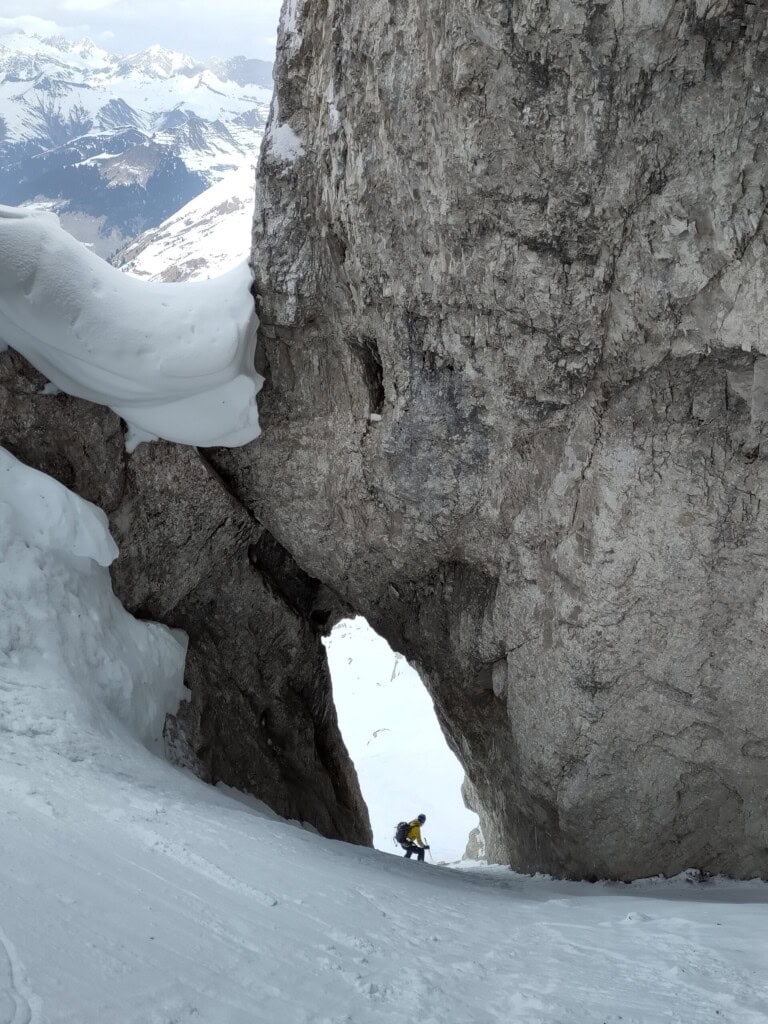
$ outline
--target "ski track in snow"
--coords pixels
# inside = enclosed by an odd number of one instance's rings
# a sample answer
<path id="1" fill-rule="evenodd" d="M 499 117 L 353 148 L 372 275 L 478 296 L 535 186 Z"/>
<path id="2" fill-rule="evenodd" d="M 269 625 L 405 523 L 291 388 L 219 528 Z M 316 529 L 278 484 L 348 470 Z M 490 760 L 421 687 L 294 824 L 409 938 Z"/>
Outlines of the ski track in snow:
<path id="1" fill-rule="evenodd" d="M 33 1024 L 40 1019 L 33 1014 L 32 1000 L 22 990 L 24 986 L 20 980 L 23 975 L 23 971 L 10 941 L 0 928 L 0 1024 Z"/>

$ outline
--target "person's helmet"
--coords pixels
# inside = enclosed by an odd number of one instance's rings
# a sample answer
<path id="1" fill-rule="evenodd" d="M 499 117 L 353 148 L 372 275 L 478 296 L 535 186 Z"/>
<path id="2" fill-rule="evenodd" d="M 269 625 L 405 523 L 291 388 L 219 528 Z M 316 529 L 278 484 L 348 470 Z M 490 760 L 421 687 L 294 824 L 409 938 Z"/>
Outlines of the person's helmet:
<path id="1" fill-rule="evenodd" d="M 418 821 L 422 824 L 424 824 L 426 820 L 426 816 L 423 813 L 418 815 Z"/>

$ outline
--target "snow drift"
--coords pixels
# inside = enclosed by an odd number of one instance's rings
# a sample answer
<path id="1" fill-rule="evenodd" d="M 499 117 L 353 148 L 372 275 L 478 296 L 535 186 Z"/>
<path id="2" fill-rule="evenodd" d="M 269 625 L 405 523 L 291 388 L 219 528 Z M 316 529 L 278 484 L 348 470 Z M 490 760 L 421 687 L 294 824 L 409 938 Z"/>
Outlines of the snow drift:
<path id="1" fill-rule="evenodd" d="M 252 276 L 245 262 L 215 280 L 177 284 L 160 284 L 141 282 L 109 266 L 62 230 L 55 214 L 0 206 L 0 342 L 13 346 L 57 386 L 72 395 L 109 406 L 133 428 L 133 442 L 150 437 L 203 446 L 239 446 L 252 440 L 260 434 L 255 397 L 263 381 L 254 370 L 256 319 L 250 289 Z"/>
<path id="2" fill-rule="evenodd" d="M 138 621 L 123 608 L 112 591 L 108 567 L 118 553 L 103 513 L 51 478 L 24 465 L 0 447 L 0 691 L 0 729 L 4 746 L 23 740 L 54 747 L 68 756 L 82 757 L 100 750 L 103 739 L 124 731 L 151 748 L 160 744 L 166 712 L 176 709 L 184 694 L 183 679 L 187 637 L 158 624 Z"/>

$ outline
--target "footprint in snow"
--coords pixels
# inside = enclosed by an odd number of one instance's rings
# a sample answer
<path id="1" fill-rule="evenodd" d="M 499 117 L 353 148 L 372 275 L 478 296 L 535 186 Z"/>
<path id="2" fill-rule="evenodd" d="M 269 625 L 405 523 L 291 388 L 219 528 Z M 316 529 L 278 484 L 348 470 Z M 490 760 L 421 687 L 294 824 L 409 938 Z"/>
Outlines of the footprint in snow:
<path id="1" fill-rule="evenodd" d="M 358 991 L 369 999 L 375 1002 L 385 1001 L 390 1001 L 393 997 L 393 993 L 391 987 L 387 985 L 380 985 L 365 978 L 359 975 L 354 978 L 354 984 Z"/>
<path id="2" fill-rule="evenodd" d="M 368 939 L 364 936 L 352 935 L 339 930 L 334 930 L 328 933 L 328 937 L 334 941 L 350 949 L 357 950 L 366 955 L 370 955 L 378 951 L 377 947 Z"/>

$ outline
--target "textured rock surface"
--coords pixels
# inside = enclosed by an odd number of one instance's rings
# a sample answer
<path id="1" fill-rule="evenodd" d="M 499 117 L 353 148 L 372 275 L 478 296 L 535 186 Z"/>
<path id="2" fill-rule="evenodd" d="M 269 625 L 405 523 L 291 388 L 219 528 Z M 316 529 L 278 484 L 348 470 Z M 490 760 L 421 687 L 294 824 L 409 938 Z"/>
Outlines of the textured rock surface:
<path id="1" fill-rule="evenodd" d="M 422 669 L 439 717 L 472 782 L 490 855 L 524 869 L 626 878 L 694 866 L 737 875 L 768 874 L 768 720 L 765 665 L 768 661 L 768 508 L 765 503 L 768 403 L 768 333 L 765 328 L 768 44 L 764 6 L 739 0 L 503 0 L 290 1 L 278 46 L 277 103 L 259 171 L 254 249 L 268 380 L 261 400 L 264 437 L 249 449 L 214 456 L 240 495 L 308 573 L 328 583 Z"/>
<path id="2" fill-rule="evenodd" d="M 223 782 L 262 798 L 280 814 L 311 823 L 326 835 L 364 843 L 372 841 L 368 819 L 355 774 L 338 730 L 319 627 L 340 610 L 324 587 L 305 576 L 274 540 L 234 498 L 197 449 L 166 444 L 143 445 L 131 456 L 126 455 L 121 420 L 104 408 L 61 395 L 54 397 L 41 394 L 43 379 L 18 356 L 8 351 L 0 356 L 0 444 L 27 463 L 50 474 L 106 511 L 121 553 L 112 570 L 116 592 L 131 611 L 185 629 L 190 637 L 186 681 L 192 693 L 176 719 L 169 720 L 166 739 L 170 754 L 211 782 Z"/>

